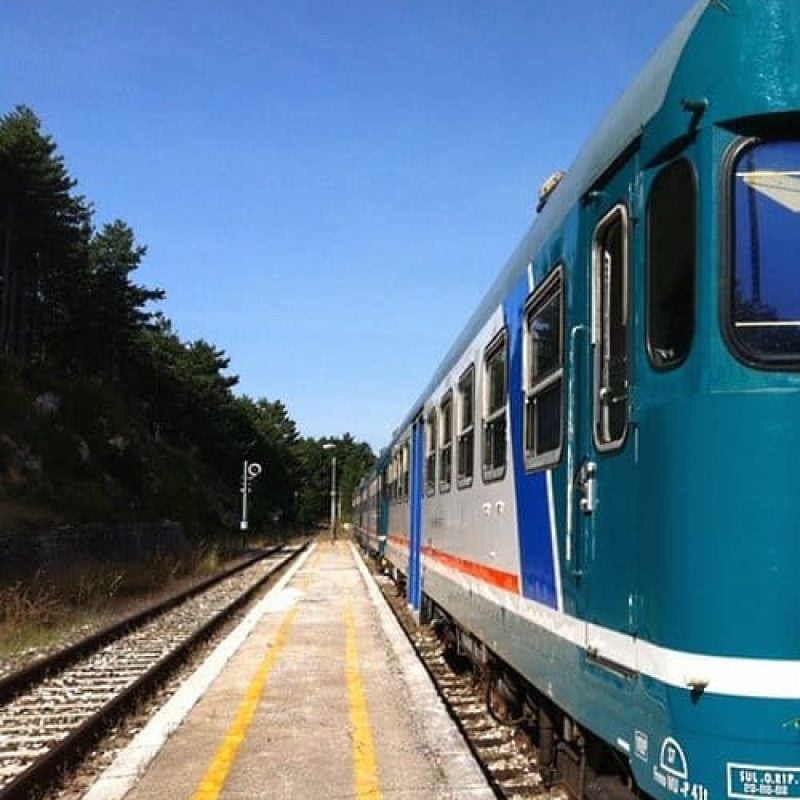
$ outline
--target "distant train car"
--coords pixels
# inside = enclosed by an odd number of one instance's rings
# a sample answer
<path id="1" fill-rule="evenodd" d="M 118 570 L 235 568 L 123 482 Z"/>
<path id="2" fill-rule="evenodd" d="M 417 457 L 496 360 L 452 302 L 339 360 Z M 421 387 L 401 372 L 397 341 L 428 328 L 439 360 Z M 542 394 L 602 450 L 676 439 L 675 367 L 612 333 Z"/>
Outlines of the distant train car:
<path id="1" fill-rule="evenodd" d="M 538 732 L 543 768 L 557 770 L 574 795 L 598 799 L 646 794 L 663 800 L 767 797 L 800 798 L 800 498 L 797 467 L 800 450 L 800 0 L 702 0 L 690 11 L 611 112 L 544 204 L 535 222 L 402 425 L 369 481 L 385 511 L 371 518 L 387 535 L 385 557 L 407 578 L 409 603 L 451 625 L 462 648 L 484 663 Z"/>
<path id="2" fill-rule="evenodd" d="M 387 465 L 387 457 L 385 452 L 378 457 L 372 474 L 357 487 L 354 500 L 354 508 L 356 524 L 356 536 L 364 550 L 379 559 L 383 559 L 386 551 L 388 515 L 388 502 L 383 479 Z"/>

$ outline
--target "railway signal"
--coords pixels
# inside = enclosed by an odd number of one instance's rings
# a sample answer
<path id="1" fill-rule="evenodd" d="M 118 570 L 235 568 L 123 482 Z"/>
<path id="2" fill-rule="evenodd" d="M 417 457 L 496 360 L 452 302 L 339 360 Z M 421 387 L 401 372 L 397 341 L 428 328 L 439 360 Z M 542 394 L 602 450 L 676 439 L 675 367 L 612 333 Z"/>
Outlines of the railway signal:
<path id="1" fill-rule="evenodd" d="M 248 525 L 247 512 L 248 512 L 247 501 L 248 496 L 251 491 L 250 484 L 260 476 L 262 472 L 262 465 L 256 462 L 249 462 L 245 459 L 243 466 L 242 478 L 240 491 L 242 496 L 242 513 L 240 525 L 240 529 L 243 534 L 243 547 L 244 545 L 244 535 L 248 529 Z"/>

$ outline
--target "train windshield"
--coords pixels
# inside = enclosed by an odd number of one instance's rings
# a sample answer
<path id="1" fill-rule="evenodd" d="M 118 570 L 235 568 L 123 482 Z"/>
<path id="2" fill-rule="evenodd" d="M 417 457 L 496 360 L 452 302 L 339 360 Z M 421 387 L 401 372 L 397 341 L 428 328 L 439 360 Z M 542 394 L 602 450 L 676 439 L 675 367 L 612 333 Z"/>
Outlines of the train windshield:
<path id="1" fill-rule="evenodd" d="M 748 359 L 777 365 L 789 362 L 800 362 L 800 211 L 800 141 L 770 141 L 745 148 L 739 155 L 734 165 L 733 186 L 733 255 L 730 316 L 734 341 Z"/>

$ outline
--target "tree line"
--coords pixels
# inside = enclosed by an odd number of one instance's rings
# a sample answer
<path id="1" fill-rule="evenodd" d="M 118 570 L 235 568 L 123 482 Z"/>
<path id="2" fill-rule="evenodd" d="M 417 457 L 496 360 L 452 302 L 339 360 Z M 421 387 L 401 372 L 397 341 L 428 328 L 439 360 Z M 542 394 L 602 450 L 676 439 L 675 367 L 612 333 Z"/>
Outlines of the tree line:
<path id="1" fill-rule="evenodd" d="M 342 510 L 348 511 L 353 488 L 374 459 L 370 447 L 350 437 L 303 438 L 284 403 L 234 394 L 238 380 L 224 351 L 204 339 L 184 341 L 157 305 L 165 292 L 136 283 L 135 274 L 147 254 L 131 227 L 120 218 L 95 228 L 91 203 L 79 193 L 55 142 L 32 110 L 22 105 L 0 119 L 0 361 L 7 397 L 0 399 L 0 473 L 0 498 L 45 500 L 67 516 L 176 517 L 197 526 L 216 521 L 230 527 L 235 524 L 242 460 L 261 461 L 265 471 L 253 485 L 253 521 L 310 524 L 325 518 L 329 507 L 330 453 L 322 445 L 333 442 L 340 467 Z"/>

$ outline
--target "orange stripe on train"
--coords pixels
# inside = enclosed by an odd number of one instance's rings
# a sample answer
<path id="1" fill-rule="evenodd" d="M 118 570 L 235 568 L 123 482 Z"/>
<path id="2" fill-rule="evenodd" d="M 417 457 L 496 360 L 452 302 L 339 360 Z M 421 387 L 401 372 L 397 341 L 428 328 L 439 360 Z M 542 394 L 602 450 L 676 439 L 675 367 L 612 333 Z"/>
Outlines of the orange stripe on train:
<path id="1" fill-rule="evenodd" d="M 499 570 L 476 562 L 461 558 L 429 546 L 422 547 L 422 552 L 425 556 L 441 563 L 460 572 L 479 579 L 488 584 L 513 593 L 519 593 L 520 585 L 518 575 Z M 409 545 L 409 540 L 399 536 L 393 535 L 388 537 L 389 541 L 408 551 Z"/>

